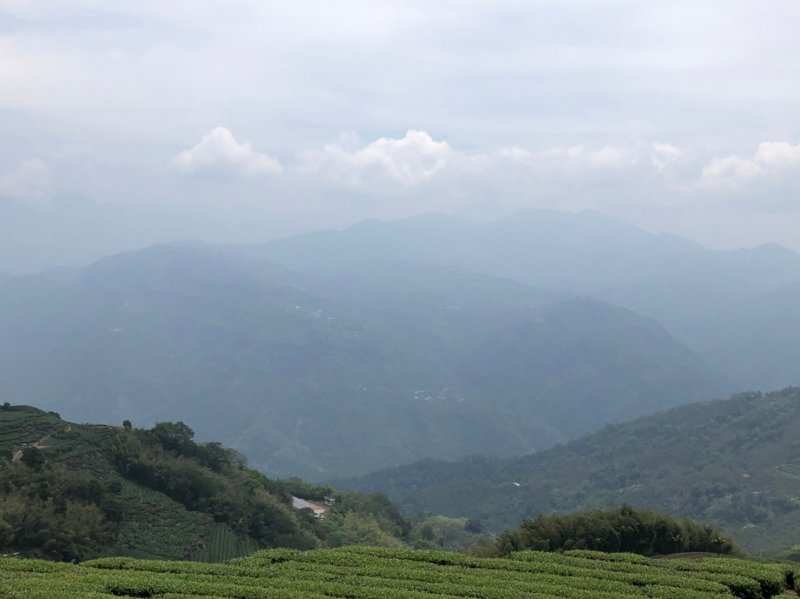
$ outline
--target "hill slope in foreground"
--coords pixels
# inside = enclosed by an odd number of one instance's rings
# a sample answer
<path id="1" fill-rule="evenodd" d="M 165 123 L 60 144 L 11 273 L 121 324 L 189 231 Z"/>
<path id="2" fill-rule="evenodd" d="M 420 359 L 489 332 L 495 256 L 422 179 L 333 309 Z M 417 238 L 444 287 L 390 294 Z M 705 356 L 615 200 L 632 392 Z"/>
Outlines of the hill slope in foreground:
<path id="1" fill-rule="evenodd" d="M 149 430 L 99 425 L 80 425 L 64 421 L 56 414 L 29 407 L 0 405 L 0 553 L 12 553 L 67 561 L 107 555 L 121 555 L 149 558 L 219 561 L 251 553 L 267 546 L 306 548 L 333 546 L 353 528 L 376 538 L 368 541 L 377 544 L 400 544 L 396 537 L 406 533 L 406 524 L 384 497 L 334 493 L 330 488 L 312 486 L 295 479 L 287 481 L 272 480 L 246 467 L 241 455 L 216 443 L 195 444 L 191 429 L 181 423 L 162 423 Z M 330 504 L 324 521 L 316 519 L 309 510 L 294 510 L 292 504 L 293 495 Z"/>
<path id="2" fill-rule="evenodd" d="M 181 599 L 206 597 L 248 599 L 321 599 L 326 596 L 353 599 L 439 599 L 463 597 L 490 599 L 550 598 L 583 599 L 633 599 L 638 597 L 704 599 L 768 599 L 794 586 L 795 576 L 790 566 L 720 558 L 687 560 L 683 559 L 648 559 L 638 555 L 575 551 L 564 554 L 525 552 L 513 554 L 510 559 L 481 559 L 454 553 L 353 547 L 343 549 L 296 552 L 289 550 L 270 550 L 222 566 L 184 562 L 150 562 L 119 558 L 100 559 L 80 566 L 0 558 L 0 597 L 11 599 L 146 597 Z"/>
<path id="3" fill-rule="evenodd" d="M 383 471 L 338 485 L 362 491 L 382 491 L 408 512 L 430 512 L 465 516 L 480 520 L 496 532 L 541 513 L 564 512 L 626 503 L 718 525 L 748 551 L 777 551 L 798 543 L 800 529 L 800 388 L 767 394 L 742 394 L 726 400 L 687 405 L 660 414 L 609 427 L 568 444 L 528 456 L 509 460 L 476 458 L 453 462 L 429 461 Z"/>

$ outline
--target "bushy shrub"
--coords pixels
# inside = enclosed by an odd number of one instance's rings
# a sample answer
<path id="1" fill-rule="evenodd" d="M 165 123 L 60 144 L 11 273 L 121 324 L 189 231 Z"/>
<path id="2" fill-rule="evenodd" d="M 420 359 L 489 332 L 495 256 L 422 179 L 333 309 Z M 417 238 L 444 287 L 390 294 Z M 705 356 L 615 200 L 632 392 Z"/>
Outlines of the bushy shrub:
<path id="1" fill-rule="evenodd" d="M 580 512 L 567 515 L 541 515 L 534 519 L 524 521 L 518 529 L 504 533 L 498 540 L 498 551 L 503 554 L 526 549 L 549 551 L 584 549 L 612 552 L 627 552 L 645 555 L 660 555 L 685 552 L 703 552 L 729 554 L 737 551 L 734 543 L 712 527 L 696 523 L 686 519 L 677 519 L 649 510 L 637 510 L 627 505 L 617 509 Z"/>

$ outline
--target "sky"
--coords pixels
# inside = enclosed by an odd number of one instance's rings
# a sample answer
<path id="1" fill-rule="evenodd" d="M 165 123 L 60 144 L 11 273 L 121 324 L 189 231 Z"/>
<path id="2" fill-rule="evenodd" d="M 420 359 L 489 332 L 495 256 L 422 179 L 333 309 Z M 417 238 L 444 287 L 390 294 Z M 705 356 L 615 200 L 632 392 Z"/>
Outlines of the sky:
<path id="1" fill-rule="evenodd" d="M 426 212 L 448 212 L 486 220 L 529 209 L 596 210 L 654 231 L 679 234 L 720 249 L 776 242 L 800 251 L 800 4 L 795 0 L 750 1 L 724 0 L 654 2 L 615 0 L 264 1 L 232 0 L 0 0 L 0 272 L 19 272 L 79 264 L 110 253 L 155 243 L 188 239 L 248 243 L 319 228 L 342 227 L 367 218 L 398 218 Z"/>

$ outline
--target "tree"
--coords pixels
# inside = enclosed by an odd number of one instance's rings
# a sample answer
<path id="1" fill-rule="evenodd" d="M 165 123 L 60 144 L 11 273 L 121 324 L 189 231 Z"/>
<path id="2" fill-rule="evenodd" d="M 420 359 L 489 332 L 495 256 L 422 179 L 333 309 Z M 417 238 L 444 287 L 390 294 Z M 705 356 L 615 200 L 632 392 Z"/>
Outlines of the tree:
<path id="1" fill-rule="evenodd" d="M 515 551 L 528 549 L 550 551 L 585 549 L 613 552 L 629 552 L 647 555 L 667 554 L 685 552 L 706 552 L 728 554 L 736 552 L 736 547 L 717 530 L 685 519 L 677 519 L 649 510 L 637 510 L 629 506 L 604 511 L 588 511 L 565 515 L 541 515 L 534 519 L 524 521 L 518 529 L 504 533 L 498 540 L 498 551 L 504 554 Z"/>
<path id="2" fill-rule="evenodd" d="M 186 423 L 180 422 L 168 422 L 158 423 L 152 428 L 150 432 L 159 442 L 164 449 L 174 451 L 182 455 L 191 455 L 195 446 L 193 440 L 194 436 L 194 432 Z"/>
<path id="3" fill-rule="evenodd" d="M 43 453 L 39 448 L 31 446 L 23 450 L 21 460 L 25 465 L 34 470 L 37 471 L 41 470 L 46 461 Z"/>
<path id="4" fill-rule="evenodd" d="M 475 519 L 468 519 L 464 527 L 465 530 L 470 533 L 479 534 L 483 532 L 483 525 L 479 520 Z"/>
<path id="5" fill-rule="evenodd" d="M 127 419 L 123 421 L 123 427 L 126 431 L 130 432 L 132 430 L 133 426 L 131 421 Z"/>
<path id="6" fill-rule="evenodd" d="M 361 514 L 354 512 L 349 512 L 344 514 L 332 514 L 326 522 L 330 532 L 327 540 L 331 546 L 358 545 L 383 546 L 402 546 L 402 542 L 382 529 L 374 517 L 368 514 Z"/>

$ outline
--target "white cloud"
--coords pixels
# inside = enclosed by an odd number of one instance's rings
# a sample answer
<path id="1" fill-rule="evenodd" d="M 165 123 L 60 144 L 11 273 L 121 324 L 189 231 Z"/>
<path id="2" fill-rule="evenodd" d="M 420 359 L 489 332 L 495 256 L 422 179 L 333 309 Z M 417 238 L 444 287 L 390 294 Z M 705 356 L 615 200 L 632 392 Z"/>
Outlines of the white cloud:
<path id="1" fill-rule="evenodd" d="M 734 156 L 720 158 L 714 158 L 703 168 L 702 175 L 705 180 L 748 180 L 762 175 L 766 172 L 759 164 L 754 161 Z"/>
<path id="2" fill-rule="evenodd" d="M 625 150 L 621 148 L 612 146 L 606 146 L 596 151 L 590 153 L 588 157 L 589 164 L 598 168 L 610 168 L 615 169 L 634 164 L 636 163 L 636 158 Z"/>
<path id="3" fill-rule="evenodd" d="M 771 168 L 779 169 L 786 168 L 800 168 L 800 144 L 795 145 L 785 142 L 764 142 L 759 145 L 755 155 L 755 160 L 759 163 Z"/>
<path id="4" fill-rule="evenodd" d="M 683 152 L 677 147 L 668 143 L 660 143 L 656 142 L 651 145 L 651 163 L 657 170 L 662 171 L 683 157 Z"/>
<path id="5" fill-rule="evenodd" d="M 730 156 L 722 158 L 713 158 L 702 170 L 702 183 L 710 187 L 733 189 L 765 177 L 775 178 L 793 169 L 800 169 L 800 145 L 796 145 L 786 142 L 764 142 L 759 144 L 752 158 L 742 158 L 738 156 Z"/>
<path id="6" fill-rule="evenodd" d="M 247 175 L 267 175 L 278 174 L 283 170 L 279 161 L 266 154 L 256 152 L 249 143 L 239 143 L 235 138 L 230 130 L 224 127 L 217 127 L 203 136 L 202 140 L 196 145 L 179 153 L 174 160 L 176 167 L 185 172 L 234 172 Z"/>
<path id="7" fill-rule="evenodd" d="M 350 150 L 340 145 L 327 145 L 320 151 L 308 152 L 303 155 L 303 168 L 319 172 L 327 178 L 351 184 L 359 184 L 368 179 L 376 177 L 392 180 L 406 186 L 413 186 L 429 180 L 447 166 L 455 158 L 455 153 L 447 142 L 434 140 L 428 132 L 410 129 L 402 138 L 394 138 L 382 137 L 360 148 Z"/>
<path id="8" fill-rule="evenodd" d="M 42 201 L 50 195 L 50 174 L 47 166 L 41 159 L 33 159 L 22 162 L 14 169 L 6 173 L 0 173 L 0 199 L 7 199 L 23 201 Z"/>
<path id="9" fill-rule="evenodd" d="M 550 169 L 554 170 L 569 167 L 601 169 L 617 169 L 635 165 L 639 162 L 638 149 L 611 145 L 606 145 L 595 150 L 587 149 L 586 145 L 579 145 L 557 146 L 538 151 L 531 151 L 519 146 L 502 148 L 495 153 L 497 157 L 540 169 Z"/>

